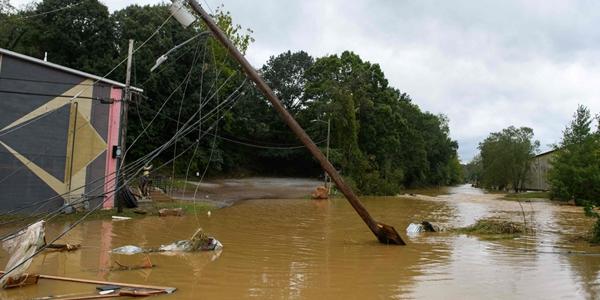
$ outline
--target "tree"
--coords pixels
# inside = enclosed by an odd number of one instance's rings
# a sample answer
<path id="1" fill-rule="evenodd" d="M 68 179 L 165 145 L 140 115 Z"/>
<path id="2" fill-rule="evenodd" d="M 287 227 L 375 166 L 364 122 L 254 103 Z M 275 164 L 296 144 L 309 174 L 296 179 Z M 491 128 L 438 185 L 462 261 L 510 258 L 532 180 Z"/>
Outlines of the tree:
<path id="1" fill-rule="evenodd" d="M 49 61 L 95 74 L 104 74 L 109 71 L 115 60 L 116 50 L 113 35 L 113 28 L 107 7 L 96 0 L 44 0 L 31 8 L 15 15 L 17 19 L 7 25 L 3 24 L 2 34 L 3 38 L 3 45 L 11 50 L 42 59 L 47 51 Z M 47 14 L 43 13 L 66 7 L 70 8 Z M 26 18 L 32 14 L 42 14 L 32 18 Z"/>
<path id="2" fill-rule="evenodd" d="M 487 188 L 495 188 L 501 190 L 511 188 L 516 192 L 521 190 L 527 175 L 531 160 L 535 154 L 539 147 L 539 141 L 533 141 L 533 130 L 527 127 L 515 128 L 513 125 L 498 132 L 492 133 L 482 142 L 479 145 L 482 167 L 482 183 Z"/>
<path id="3" fill-rule="evenodd" d="M 551 187 L 551 193 L 553 197 L 560 199 L 571 200 L 572 199 L 581 204 L 586 201 L 592 201 L 596 204 L 600 204 L 600 130 L 592 131 L 592 118 L 590 112 L 585 106 L 579 105 L 573 117 L 573 119 L 563 132 L 563 137 L 560 143 L 556 147 L 557 153 L 551 162 L 552 168 L 549 172 L 548 177 Z"/>
<path id="4" fill-rule="evenodd" d="M 482 159 L 480 155 L 476 155 L 472 160 L 472 161 L 463 166 L 463 170 L 464 178 L 465 182 L 470 183 L 479 188 L 480 184 L 482 175 Z"/>
<path id="5" fill-rule="evenodd" d="M 207 30 L 202 22 L 197 22 L 185 29 L 173 20 L 164 23 L 169 14 L 167 5 L 140 6 L 134 5 L 110 14 L 105 6 L 97 0 L 45 0 L 22 11 L 14 11 L 5 0 L 0 0 L 0 16 L 3 22 L 0 28 L 0 41 L 3 47 L 40 58 L 47 50 L 50 61 L 102 76 L 126 56 L 128 39 L 145 44 L 134 54 L 132 85 L 143 88 L 146 93 L 130 102 L 127 144 L 134 147 L 126 153 L 128 162 L 141 157 L 173 137 L 183 122 L 199 112 L 205 113 L 217 107 L 246 79 L 239 66 L 218 42 L 206 35 L 182 47 L 154 72 L 149 72 L 156 59 L 176 45 Z M 286 107 L 318 143 L 326 137 L 324 124 L 313 120 L 331 121 L 331 162 L 365 194 L 396 194 L 402 187 L 421 185 L 441 185 L 455 183 L 460 177 L 456 142 L 450 139 L 447 117 L 421 111 L 408 95 L 390 86 L 379 65 L 362 60 L 357 54 L 348 51 L 315 59 L 303 51 L 295 52 L 287 51 L 270 59 L 259 71 Z M 303 176 L 320 174 L 319 166 L 305 149 L 296 147 L 299 142 L 252 84 L 247 83 L 237 98 L 237 106 L 215 109 L 218 113 L 204 123 L 217 125 L 209 131 L 207 124 L 179 137 L 175 146 L 166 149 L 155 159 L 158 165 L 182 154 L 173 164 L 172 172 L 182 176 L 189 170 L 203 170 L 211 160 L 209 175 L 234 173 Z M 213 16 L 217 23 L 243 53 L 252 41 L 251 32 L 234 23 L 229 13 L 219 7 Z M 125 67 L 124 63 L 110 75 L 110 79 L 124 81 Z M 260 147 L 247 147 L 254 143 Z"/>
<path id="6" fill-rule="evenodd" d="M 456 157 L 457 144 L 449 138 L 448 121 L 444 116 L 438 116 L 422 111 L 412 101 L 408 95 L 390 87 L 379 65 L 364 61 L 354 53 L 347 51 L 339 55 L 331 55 L 317 59 L 313 66 L 307 71 L 306 96 L 306 110 L 299 114 L 304 123 L 317 118 L 332 120 L 332 162 L 341 169 L 343 174 L 354 182 L 361 192 L 369 194 L 395 194 L 404 186 L 427 185 L 431 184 L 442 185 L 455 182 L 459 171 L 453 161 Z"/>
<path id="7" fill-rule="evenodd" d="M 128 146 L 139 136 L 138 140 L 129 157 L 133 159 L 142 156 L 171 138 L 185 120 L 189 119 L 200 110 L 205 114 L 215 108 L 240 86 L 245 77 L 237 64 L 228 54 L 226 49 L 213 39 L 203 36 L 181 48 L 153 72 L 149 72 L 156 59 L 176 45 L 207 30 L 201 21 L 185 29 L 178 23 L 172 20 L 163 25 L 156 35 L 134 54 L 134 67 L 132 84 L 144 88 L 146 97 L 130 105 L 129 117 Z M 203 121 L 204 125 L 177 140 L 177 146 L 167 149 L 156 160 L 167 161 L 180 154 L 182 155 L 174 162 L 176 175 L 186 175 L 189 164 L 191 170 L 203 170 L 211 162 L 209 175 L 224 171 L 231 166 L 236 166 L 238 157 L 234 151 L 226 151 L 223 140 L 213 137 L 222 135 L 230 128 L 235 120 L 227 106 L 216 110 L 217 115 L 207 120 Z M 119 57 L 125 57 L 127 50 L 127 39 L 133 39 L 141 43 L 154 33 L 169 15 L 168 4 L 140 6 L 133 5 L 113 13 L 111 17 L 114 28 L 114 42 L 118 44 Z M 251 31 L 245 31 L 233 23 L 231 16 L 220 7 L 213 17 L 217 23 L 230 37 L 238 48 L 245 51 L 252 39 L 249 35 Z M 196 151 L 192 150 L 182 153 L 184 149 L 191 149 L 200 137 L 205 137 L 198 141 L 199 145 Z M 208 132 L 210 124 L 216 124 L 215 128 Z M 151 126 L 146 125 L 156 116 Z M 124 70 L 114 72 L 120 74 L 124 74 Z M 163 106 L 159 114 L 156 113 Z"/>
<path id="8" fill-rule="evenodd" d="M 294 52 L 288 51 L 275 56 L 271 56 L 265 65 L 261 69 L 261 74 L 265 80 L 273 90 L 287 110 L 294 115 L 298 113 L 304 106 L 304 92 L 306 81 L 305 72 L 314 64 L 314 59 L 304 51 Z"/>
<path id="9" fill-rule="evenodd" d="M 0 0 L 0 15 L 2 18 L 3 21 L 4 19 L 4 18 L 14 13 L 14 7 L 10 4 L 9 0 Z"/>

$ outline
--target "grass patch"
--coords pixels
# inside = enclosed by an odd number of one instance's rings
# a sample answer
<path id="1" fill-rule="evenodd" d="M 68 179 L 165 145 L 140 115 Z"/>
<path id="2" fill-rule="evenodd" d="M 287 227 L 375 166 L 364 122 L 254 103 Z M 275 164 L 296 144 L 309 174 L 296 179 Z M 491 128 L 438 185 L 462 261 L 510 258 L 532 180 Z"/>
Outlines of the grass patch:
<path id="1" fill-rule="evenodd" d="M 198 203 L 199 202 L 194 203 L 193 201 L 188 201 L 182 200 L 182 201 L 154 203 L 154 210 L 148 215 L 158 215 L 158 210 L 162 208 L 182 208 L 186 214 L 203 213 L 209 210 L 218 208 L 214 205 L 209 203 L 204 202 Z"/>
<path id="2" fill-rule="evenodd" d="M 487 236 L 493 238 L 512 238 L 517 237 L 527 231 L 524 225 L 520 223 L 510 221 L 493 219 L 481 219 L 477 220 L 475 224 L 465 227 L 455 229 L 456 232 L 470 234 Z"/>
<path id="3" fill-rule="evenodd" d="M 172 179 L 168 176 L 160 177 L 152 178 L 152 188 L 158 188 L 162 190 L 167 192 L 172 191 L 183 192 L 192 191 L 196 189 L 196 185 L 192 183 L 196 180 L 190 176 L 187 181 L 183 178 L 178 178 Z"/>
<path id="4" fill-rule="evenodd" d="M 532 199 L 536 198 L 545 199 L 550 199 L 550 195 L 549 192 L 526 192 L 524 193 L 513 193 L 507 194 L 503 197 L 509 199 Z"/>
<path id="5" fill-rule="evenodd" d="M 185 189 L 195 189 L 196 185 L 192 183 L 189 183 L 188 181 L 193 182 L 194 177 L 187 180 L 181 178 L 180 178 L 175 179 L 170 181 L 166 181 L 166 185 L 172 189 L 180 191 L 182 191 Z"/>

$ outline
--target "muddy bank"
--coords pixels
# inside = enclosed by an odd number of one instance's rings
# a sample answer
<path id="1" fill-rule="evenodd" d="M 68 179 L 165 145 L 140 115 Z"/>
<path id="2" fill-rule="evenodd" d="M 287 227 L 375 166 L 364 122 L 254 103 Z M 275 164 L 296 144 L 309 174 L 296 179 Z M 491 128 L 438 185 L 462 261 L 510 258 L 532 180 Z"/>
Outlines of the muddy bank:
<path id="1" fill-rule="evenodd" d="M 182 200 L 192 200 L 206 202 L 214 204 L 219 207 L 227 207 L 239 201 L 253 199 L 290 199 L 307 198 L 316 187 L 324 183 L 319 180 L 307 178 L 280 178 L 258 177 L 250 177 L 252 178 L 234 179 L 220 179 L 201 182 L 188 181 L 185 190 L 175 191 L 171 193 L 171 197 Z"/>

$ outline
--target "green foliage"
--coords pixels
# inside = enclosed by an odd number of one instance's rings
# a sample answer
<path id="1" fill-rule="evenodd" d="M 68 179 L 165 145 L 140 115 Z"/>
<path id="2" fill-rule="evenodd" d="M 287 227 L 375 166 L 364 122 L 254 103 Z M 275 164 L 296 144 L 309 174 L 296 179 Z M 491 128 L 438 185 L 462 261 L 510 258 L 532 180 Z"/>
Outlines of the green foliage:
<path id="1" fill-rule="evenodd" d="M 172 137 L 182 124 L 199 111 L 204 114 L 213 109 L 234 91 L 246 79 L 239 66 L 219 43 L 205 35 L 179 49 L 154 72 L 149 72 L 155 60 L 175 46 L 207 29 L 199 21 L 185 29 L 172 19 L 155 32 L 169 15 L 167 4 L 148 6 L 133 5 L 110 14 L 105 6 L 97 0 L 44 0 L 19 13 L 0 1 L 0 16 L 3 22 L 0 31 L 0 40 L 2 47 L 40 58 L 47 50 L 50 61 L 102 76 L 126 56 L 128 39 L 134 39 L 136 48 L 149 37 L 155 34 L 134 56 L 132 84 L 145 90 L 144 95 L 133 99 L 129 107 L 127 145 L 134 145 L 126 160 L 133 161 L 159 146 Z M 448 118 L 421 111 L 408 95 L 390 87 L 379 65 L 364 61 L 356 54 L 348 51 L 315 59 L 303 51 L 287 52 L 271 57 L 259 71 L 286 107 L 316 141 L 324 141 L 327 135 L 327 120 L 331 123 L 330 159 L 343 175 L 364 194 L 394 194 L 404 187 L 453 184 L 461 181 L 461 170 L 456 152 L 458 144 L 449 137 Z M 232 110 L 218 109 L 218 116 L 204 122 L 202 126 L 180 139 L 175 146 L 166 150 L 153 162 L 156 167 L 182 153 L 166 172 L 179 176 L 204 172 L 205 167 L 209 176 L 232 173 L 271 175 L 315 176 L 321 173 L 319 166 L 305 149 L 297 147 L 300 143 L 252 84 L 247 84 Z M 243 53 L 252 43 L 251 31 L 238 26 L 221 5 L 213 16 L 218 24 Z M 111 73 L 110 79 L 124 81 L 125 65 Z M 32 18 L 26 16 L 69 6 L 74 7 Z M 320 143 L 321 150 L 325 151 L 325 143 Z M 247 144 L 259 144 L 258 149 Z M 207 127 L 218 120 L 214 127 Z"/>
<path id="2" fill-rule="evenodd" d="M 457 229 L 459 232 L 488 235 L 491 234 L 499 234 L 516 235 L 521 234 L 526 232 L 526 228 L 523 224 L 505 220 L 487 219 L 478 219 L 475 224 L 462 228 Z"/>
<path id="3" fill-rule="evenodd" d="M 591 231 L 591 235 L 590 242 L 595 243 L 600 243 L 600 215 L 596 210 L 599 206 L 590 201 L 586 201 L 584 204 L 584 211 L 586 215 L 586 216 L 591 217 L 596 219 L 596 221 L 593 226 Z"/>
<path id="4" fill-rule="evenodd" d="M 305 104 L 304 89 L 307 81 L 305 74 L 308 69 L 314 64 L 314 59 L 305 52 L 301 51 L 293 53 L 290 50 L 275 57 L 271 56 L 265 65 L 261 69 L 261 74 L 265 80 L 273 90 L 287 110 L 293 115 L 297 114 L 301 109 L 305 108 Z"/>
<path id="5" fill-rule="evenodd" d="M 552 167 L 549 172 L 548 177 L 551 187 L 551 191 L 553 198 L 568 200 L 574 199 L 579 204 L 585 200 L 590 201 L 595 205 L 600 204 L 600 131 L 593 132 L 591 125 L 593 120 L 589 110 L 585 107 L 580 105 L 574 115 L 573 119 L 567 128 L 563 131 L 563 137 L 557 148 L 556 154 L 551 162 Z"/>
<path id="6" fill-rule="evenodd" d="M 525 127 L 517 128 L 511 126 L 499 132 L 491 133 L 484 141 L 479 144 L 482 171 L 481 176 L 482 184 L 487 188 L 503 190 L 510 187 L 516 192 L 521 190 L 529 170 L 530 162 L 539 147 L 539 141 L 532 141 L 533 137 L 533 129 Z"/>
<path id="7" fill-rule="evenodd" d="M 462 167 L 463 171 L 464 181 L 472 184 L 476 186 L 480 186 L 483 171 L 482 160 L 481 155 L 478 154 L 472 159 L 473 160 Z"/>
<path id="8" fill-rule="evenodd" d="M 3 26 L 1 37 L 2 46 L 17 52 L 40 58 L 47 52 L 49 61 L 88 72 L 92 72 L 100 74 L 108 72 L 113 64 L 116 52 L 113 41 L 113 29 L 107 7 L 96 0 L 46 0 L 32 6 L 29 10 L 14 14 L 14 19 Z M 46 14 L 42 13 L 66 6 L 73 7 L 54 13 Z M 30 18 L 26 17 L 32 14 L 42 14 Z"/>
<path id="9" fill-rule="evenodd" d="M 410 97 L 388 86 L 388 82 L 378 65 L 363 61 L 357 54 L 345 51 L 340 56 L 332 55 L 317 59 L 314 65 L 307 71 L 306 96 L 307 109 L 300 117 L 305 122 L 314 119 L 332 119 L 332 145 L 341 155 L 331 160 L 345 175 L 353 178 L 361 192 L 371 194 L 391 194 L 406 186 L 431 185 L 444 185 L 458 182 L 460 177 L 456 154 L 457 144 L 449 138 L 447 121 L 445 117 L 421 112 L 419 108 L 411 102 Z"/>
<path id="10" fill-rule="evenodd" d="M 555 145 L 556 153 L 551 161 L 552 167 L 547 175 L 551 186 L 551 197 L 562 200 L 574 200 L 576 204 L 584 206 L 584 210 L 587 216 L 597 219 L 591 231 L 591 242 L 600 243 L 600 216 L 596 210 L 600 205 L 600 118 L 596 116 L 598 122 L 595 133 L 592 129 L 593 119 L 589 110 L 584 105 L 579 105 L 570 123 L 563 132 L 563 137 L 559 145 Z"/>

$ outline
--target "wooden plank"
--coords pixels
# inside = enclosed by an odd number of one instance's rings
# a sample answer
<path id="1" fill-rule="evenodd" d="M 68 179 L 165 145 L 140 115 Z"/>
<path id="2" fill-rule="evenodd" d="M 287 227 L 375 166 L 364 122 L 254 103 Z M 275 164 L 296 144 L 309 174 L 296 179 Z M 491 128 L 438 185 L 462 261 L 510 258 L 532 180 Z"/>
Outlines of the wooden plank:
<path id="1" fill-rule="evenodd" d="M 101 285 L 112 285 L 124 287 L 136 288 L 158 290 L 162 290 L 166 293 L 171 293 L 177 289 L 173 287 L 160 286 L 146 285 L 126 283 L 114 282 L 97 280 L 74 278 L 58 276 L 38 274 L 40 279 L 54 280 L 72 282 L 85 283 Z M 0 270 L 0 274 L 4 274 L 4 272 Z"/>

